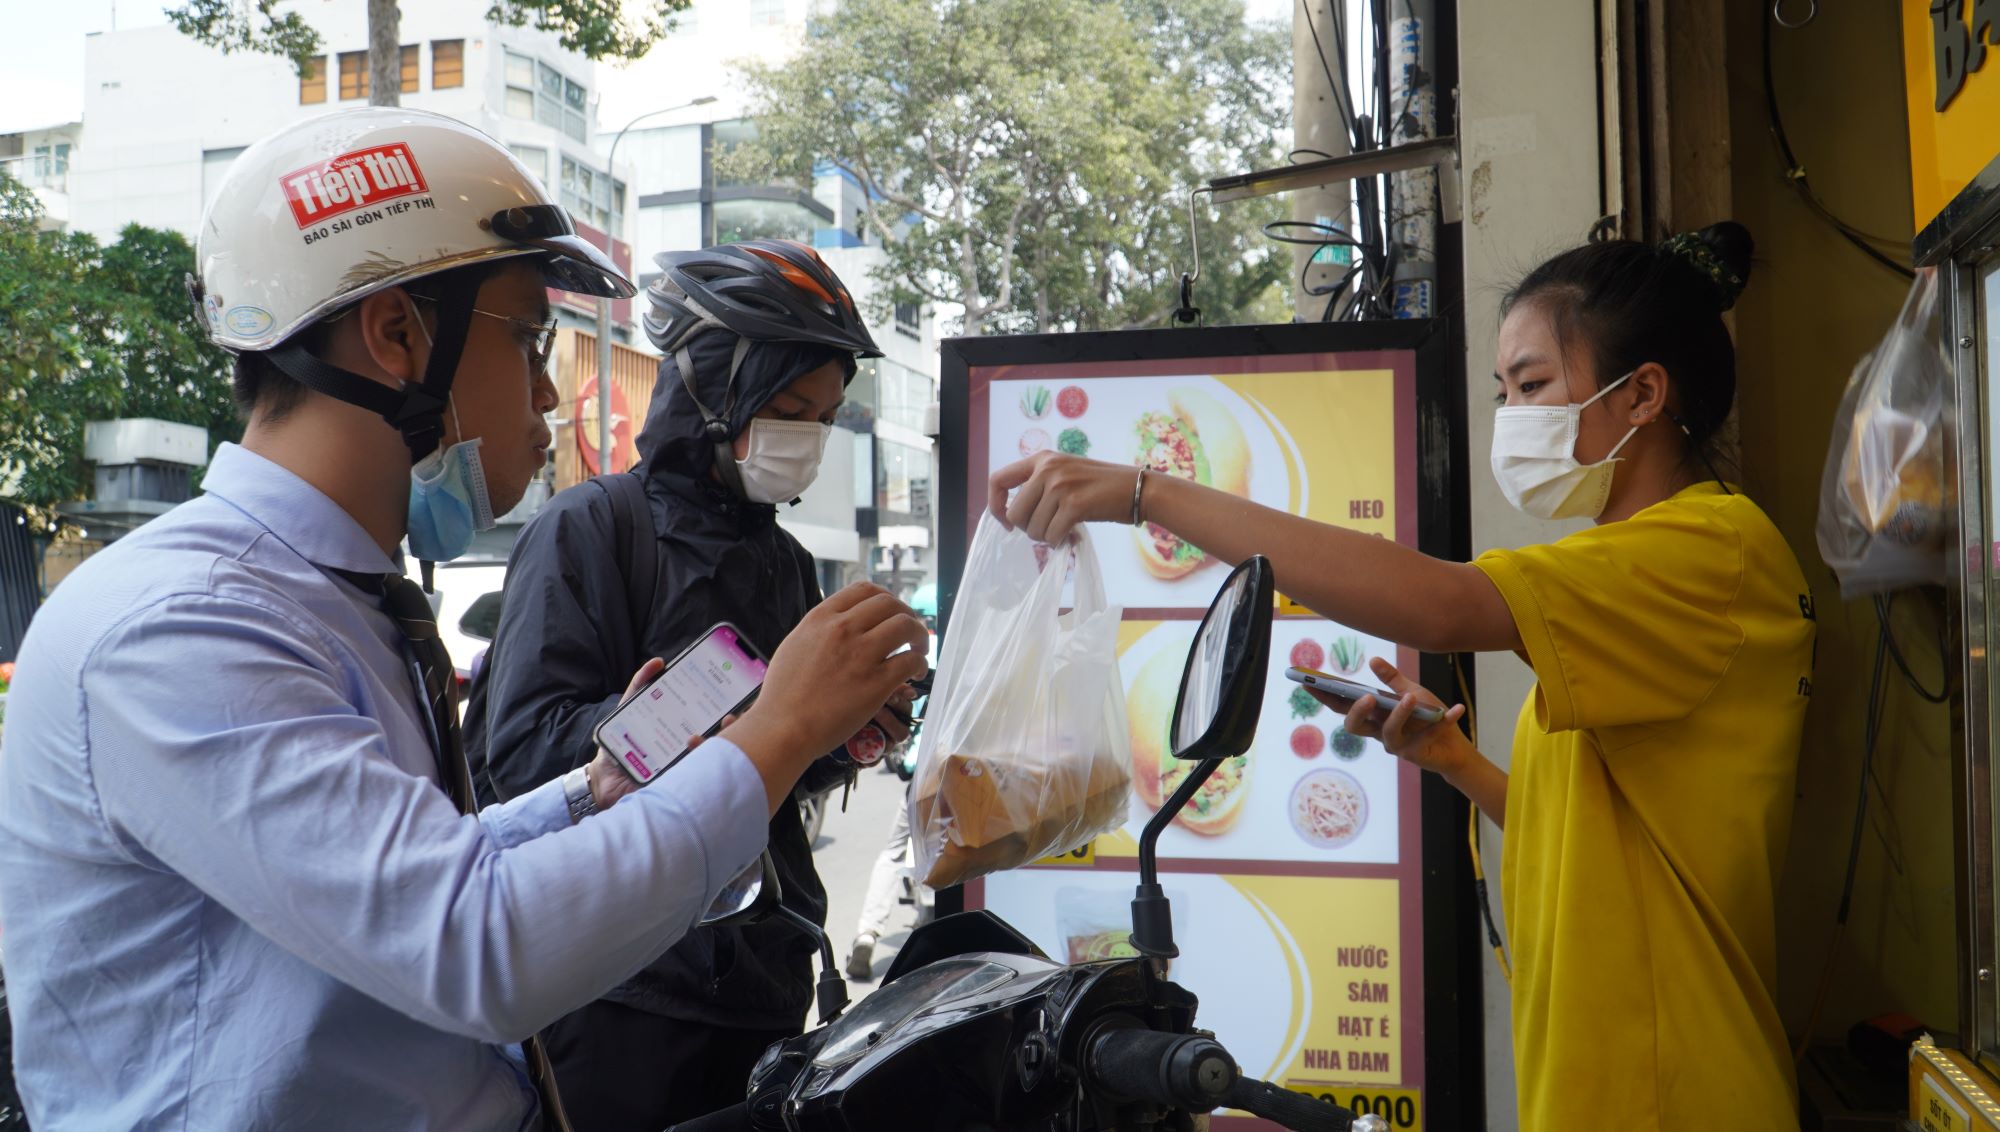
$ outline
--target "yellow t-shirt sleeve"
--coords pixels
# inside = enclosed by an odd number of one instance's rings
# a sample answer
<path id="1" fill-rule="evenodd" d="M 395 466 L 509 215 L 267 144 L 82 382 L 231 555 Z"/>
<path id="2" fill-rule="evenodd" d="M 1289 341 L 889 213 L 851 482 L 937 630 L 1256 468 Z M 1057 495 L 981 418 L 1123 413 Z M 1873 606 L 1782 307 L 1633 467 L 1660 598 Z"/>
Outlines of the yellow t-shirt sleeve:
<path id="1" fill-rule="evenodd" d="M 1538 681 L 1534 705 L 1538 724 L 1547 731 L 1665 722 L 1684 716 L 1708 697 L 1744 640 L 1742 629 L 1729 616 L 1743 581 L 1745 556 L 1740 532 L 1708 511 L 1668 503 L 1629 519 L 1578 532 L 1553 544 L 1488 552 L 1473 563 L 1494 582 L 1508 605 Z"/>

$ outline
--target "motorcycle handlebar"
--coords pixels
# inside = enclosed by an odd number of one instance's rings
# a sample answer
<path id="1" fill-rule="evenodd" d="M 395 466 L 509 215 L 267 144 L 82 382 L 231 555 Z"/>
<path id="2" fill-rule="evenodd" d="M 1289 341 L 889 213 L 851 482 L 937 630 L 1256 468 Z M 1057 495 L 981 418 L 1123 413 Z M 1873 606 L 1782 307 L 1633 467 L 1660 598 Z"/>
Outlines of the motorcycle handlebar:
<path id="1" fill-rule="evenodd" d="M 1375 1115 L 1357 1116 L 1343 1107 L 1293 1092 L 1246 1076 L 1237 1079 L 1225 1094 L 1223 1104 L 1275 1122 L 1296 1132 L 1388 1132 L 1387 1124 Z"/>
<path id="2" fill-rule="evenodd" d="M 1109 1094 L 1200 1112 L 1212 1111 L 1239 1073 L 1227 1050 L 1212 1039 L 1198 1035 L 1165 1033 L 1135 1028 L 1117 1028 L 1098 1033 L 1087 1044 L 1084 1058 L 1088 1080 Z"/>
<path id="3" fill-rule="evenodd" d="M 1114 1095 L 1204 1114 L 1222 1106 L 1244 1110 L 1299 1132 L 1388 1132 L 1386 1124 L 1373 1115 L 1356 1117 L 1350 1110 L 1240 1075 L 1232 1056 L 1217 1041 L 1201 1035 L 1175 1034 L 1132 1028 L 1113 1028 L 1094 1035 L 1085 1045 L 1085 1077 L 1092 1085 Z"/>

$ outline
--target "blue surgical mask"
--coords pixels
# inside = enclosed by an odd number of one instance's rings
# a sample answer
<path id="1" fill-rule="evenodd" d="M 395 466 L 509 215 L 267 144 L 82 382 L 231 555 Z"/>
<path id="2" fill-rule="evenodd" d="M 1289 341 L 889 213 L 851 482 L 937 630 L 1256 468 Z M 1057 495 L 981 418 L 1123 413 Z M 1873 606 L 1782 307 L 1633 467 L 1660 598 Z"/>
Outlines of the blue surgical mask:
<path id="1" fill-rule="evenodd" d="M 481 438 L 473 438 L 436 450 L 412 467 L 406 533 L 411 554 L 422 562 L 445 562 L 459 558 L 470 549 L 475 533 L 493 528 L 496 523 L 479 453 Z M 463 435 L 453 399 L 450 403 L 455 431 Z M 429 333 L 413 309 L 412 316 L 429 342 Z"/>
<path id="2" fill-rule="evenodd" d="M 452 561 L 468 551 L 477 532 L 491 529 L 496 523 L 479 454 L 480 439 L 476 438 L 436 451 L 412 467 L 408 515 L 408 540 L 411 554 L 421 561 L 438 562 Z"/>

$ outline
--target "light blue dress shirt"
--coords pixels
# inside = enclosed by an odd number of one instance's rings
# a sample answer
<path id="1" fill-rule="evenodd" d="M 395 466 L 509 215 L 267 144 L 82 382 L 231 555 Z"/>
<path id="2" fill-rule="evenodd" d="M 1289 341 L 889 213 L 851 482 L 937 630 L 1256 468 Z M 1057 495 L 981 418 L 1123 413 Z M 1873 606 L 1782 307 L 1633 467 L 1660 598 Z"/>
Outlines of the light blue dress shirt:
<path id="1" fill-rule="evenodd" d="M 521 1129 L 536 1107 L 512 1044 L 602 994 L 669 947 L 765 845 L 766 791 L 745 755 L 726 741 L 710 741 L 655 784 L 573 827 L 558 782 L 477 815 L 461 816 L 440 789 L 401 635 L 375 601 L 321 568 L 387 573 L 398 567 L 335 502 L 274 463 L 225 444 L 206 477 L 206 493 L 104 550 L 63 582 L 34 620 L 19 656 L 0 758 L 0 922 L 19 1085 L 37 1132 L 77 1129 Z"/>

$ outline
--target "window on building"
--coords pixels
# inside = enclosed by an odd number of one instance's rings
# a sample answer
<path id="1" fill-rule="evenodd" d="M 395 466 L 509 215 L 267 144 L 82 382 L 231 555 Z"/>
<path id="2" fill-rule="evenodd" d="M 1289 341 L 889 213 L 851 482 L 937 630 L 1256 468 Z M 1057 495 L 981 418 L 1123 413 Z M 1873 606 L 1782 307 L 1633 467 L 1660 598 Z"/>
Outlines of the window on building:
<path id="1" fill-rule="evenodd" d="M 431 41 L 432 61 L 432 86 L 433 90 L 459 88 L 464 85 L 463 64 L 463 53 L 464 41 L 460 39 Z"/>
<path id="2" fill-rule="evenodd" d="M 750 20 L 753 26 L 766 26 L 783 24 L 785 20 L 785 0 L 751 0 L 750 9 Z"/>
<path id="3" fill-rule="evenodd" d="M 306 73 L 299 78 L 299 100 L 301 105 L 323 104 L 327 99 L 327 61 L 325 56 L 317 56 L 308 61 Z"/>
<path id="4" fill-rule="evenodd" d="M 931 452 L 878 437 L 877 485 L 879 506 L 883 511 L 903 515 L 925 515 L 930 511 Z"/>
<path id="5" fill-rule="evenodd" d="M 504 69 L 506 88 L 505 112 L 510 117 L 531 121 L 534 117 L 535 99 L 535 63 L 532 58 L 509 50 L 505 55 Z"/>
<path id="6" fill-rule="evenodd" d="M 716 243 L 721 244 L 763 238 L 780 238 L 810 242 L 817 221 L 813 214 L 796 202 L 758 200 L 717 201 L 713 208 Z"/>
<path id="7" fill-rule="evenodd" d="M 920 338 L 920 304 L 913 303 L 895 303 L 894 308 L 894 322 L 897 331 L 913 338 Z"/>
<path id="8" fill-rule="evenodd" d="M 754 124 L 746 119 L 713 122 L 710 127 L 712 134 L 712 154 L 718 161 L 738 146 L 749 141 L 754 141 L 757 135 Z M 718 181 L 719 186 L 731 183 Z"/>
<path id="9" fill-rule="evenodd" d="M 633 248 L 635 263 L 651 265 L 656 255 L 663 252 L 695 249 L 702 245 L 701 207 L 699 203 L 690 202 L 680 204 L 639 207 L 634 217 Z"/>
<path id="10" fill-rule="evenodd" d="M 588 91 L 586 87 L 567 78 L 558 70 L 529 56 L 508 50 L 505 59 L 506 93 L 505 111 L 509 117 L 534 121 L 560 131 L 578 142 L 588 142 Z"/>
<path id="11" fill-rule="evenodd" d="M 565 78 L 564 83 L 564 132 L 573 139 L 580 142 L 587 141 L 588 112 L 586 87 Z"/>
<path id="12" fill-rule="evenodd" d="M 513 155 L 524 164 L 538 181 L 544 185 L 548 184 L 548 152 L 545 148 L 521 145 L 510 145 L 509 148 Z"/>
<path id="13" fill-rule="evenodd" d="M 800 170 L 798 176 L 788 178 L 783 176 L 746 178 L 726 171 L 724 167 L 728 155 L 740 145 L 755 140 L 758 135 L 754 123 L 742 119 L 712 123 L 711 128 L 711 157 L 716 170 L 715 185 L 719 188 L 740 186 L 747 187 L 767 187 L 776 183 L 806 189 L 811 185 L 806 176 L 807 170 Z"/>
<path id="14" fill-rule="evenodd" d="M 580 163 L 565 155 L 561 161 L 560 191 L 562 204 L 574 219 L 614 236 L 622 236 L 622 196 L 623 186 L 608 176 Z"/>
<path id="15" fill-rule="evenodd" d="M 344 52 L 339 54 L 339 96 L 341 100 L 366 99 L 369 95 L 369 80 L 367 52 Z"/>
<path id="16" fill-rule="evenodd" d="M 595 184 L 593 213 L 601 219 L 597 226 L 613 237 L 623 235 L 623 185 L 605 173 L 597 177 Z"/>
<path id="17" fill-rule="evenodd" d="M 619 155 L 630 159 L 635 184 L 642 186 L 645 193 L 662 193 L 701 188 L 701 160 L 702 126 L 690 125 L 633 130 L 626 137 Z"/>
<path id="18" fill-rule="evenodd" d="M 878 361 L 877 410 L 879 419 L 913 430 L 922 430 L 928 407 L 935 398 L 935 392 L 928 376 L 894 362 L 885 359 Z"/>
<path id="19" fill-rule="evenodd" d="M 49 145 L 34 146 L 32 170 L 33 176 L 42 182 L 65 176 L 69 168 L 70 143 L 56 143 Z"/>
<path id="20" fill-rule="evenodd" d="M 560 130 L 563 126 L 562 103 L 564 80 L 561 74 L 547 64 L 537 62 L 537 92 L 535 120 L 541 124 Z"/>
<path id="21" fill-rule="evenodd" d="M 420 90 L 420 49 L 418 45 L 403 45 L 400 49 L 400 93 L 414 93 Z"/>

